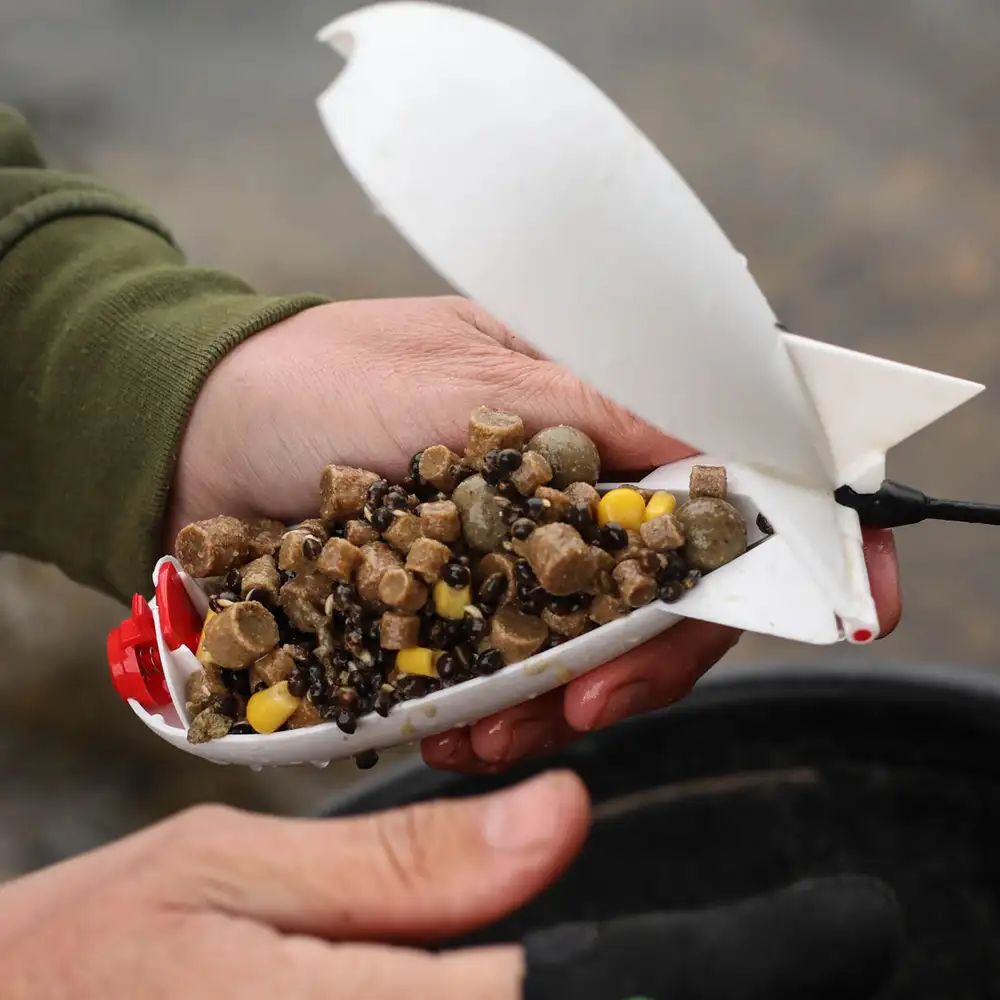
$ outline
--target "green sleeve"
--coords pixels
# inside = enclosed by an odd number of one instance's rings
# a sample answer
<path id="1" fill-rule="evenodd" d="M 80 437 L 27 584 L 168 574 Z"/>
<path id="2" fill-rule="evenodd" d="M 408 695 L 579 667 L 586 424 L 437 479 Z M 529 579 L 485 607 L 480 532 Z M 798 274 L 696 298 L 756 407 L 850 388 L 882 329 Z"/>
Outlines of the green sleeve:
<path id="1" fill-rule="evenodd" d="M 187 266 L 168 232 L 144 207 L 90 179 L 47 170 L 21 116 L 0 105 L 0 549 L 57 564 L 70 578 L 127 601 L 134 592 L 150 593 L 152 568 L 161 551 L 169 495 L 180 438 L 195 398 L 212 367 L 240 341 L 324 299 L 317 296 L 265 297 L 226 273 Z"/>

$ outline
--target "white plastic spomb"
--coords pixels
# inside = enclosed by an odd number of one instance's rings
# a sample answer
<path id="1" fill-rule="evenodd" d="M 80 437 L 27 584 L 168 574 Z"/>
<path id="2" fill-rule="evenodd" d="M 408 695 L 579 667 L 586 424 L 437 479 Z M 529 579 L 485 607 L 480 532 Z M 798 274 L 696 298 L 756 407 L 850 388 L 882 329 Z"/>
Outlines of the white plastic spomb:
<path id="1" fill-rule="evenodd" d="M 856 513 L 835 503 L 832 491 L 841 484 L 875 490 L 884 476 L 886 451 L 983 390 L 982 386 L 784 333 L 741 256 L 665 158 L 597 88 L 565 61 L 526 35 L 477 14 L 429 3 L 397 2 L 373 5 L 335 21 L 319 35 L 347 59 L 347 66 L 317 102 L 321 118 L 344 162 L 378 208 L 438 272 L 542 351 L 659 428 L 708 453 L 698 462 L 727 465 L 731 500 L 748 518 L 751 548 L 742 557 L 712 573 L 675 605 L 656 604 L 501 671 L 395 707 L 386 719 L 371 713 L 348 736 L 331 724 L 268 735 L 231 736 L 194 746 L 186 740 L 185 678 L 199 666 L 191 651 L 166 647 L 154 604 L 158 645 L 173 705 L 159 713 L 131 706 L 150 728 L 179 748 L 213 761 L 259 766 L 325 762 L 370 749 L 382 749 L 462 726 L 542 694 L 634 648 L 687 617 L 814 644 L 871 640 L 878 630 Z M 684 501 L 692 459 L 651 473 L 640 485 L 671 490 Z M 763 511 L 778 533 L 765 538 L 753 525 Z M 196 583 L 183 576 L 186 589 L 200 601 Z"/>

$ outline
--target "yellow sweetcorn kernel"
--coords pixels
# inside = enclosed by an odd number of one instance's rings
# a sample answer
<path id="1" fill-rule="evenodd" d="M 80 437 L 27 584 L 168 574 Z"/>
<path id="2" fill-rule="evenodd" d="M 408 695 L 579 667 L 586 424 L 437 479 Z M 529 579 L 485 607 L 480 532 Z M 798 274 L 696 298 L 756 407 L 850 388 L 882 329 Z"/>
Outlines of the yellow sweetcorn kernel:
<path id="1" fill-rule="evenodd" d="M 671 493 L 664 491 L 656 491 L 650 499 L 646 506 L 644 517 L 644 521 L 649 521 L 661 516 L 674 513 L 676 506 L 676 499 Z"/>
<path id="2" fill-rule="evenodd" d="M 395 667 L 400 673 L 413 674 L 430 677 L 437 677 L 436 663 L 440 652 L 423 647 L 412 647 L 398 651 L 395 661 Z"/>
<path id="3" fill-rule="evenodd" d="M 205 638 L 205 630 L 209 622 L 216 616 L 216 612 L 209 609 L 204 620 L 203 625 L 196 652 L 196 658 L 205 666 L 217 666 L 204 648 Z"/>
<path id="4" fill-rule="evenodd" d="M 601 498 L 598 509 L 598 520 L 602 527 L 610 523 L 616 523 L 627 530 L 638 531 L 645 517 L 646 506 L 641 494 L 637 490 L 625 488 L 617 488 L 610 491 Z"/>
<path id="5" fill-rule="evenodd" d="M 472 603 L 471 589 L 468 585 L 458 588 L 450 587 L 442 580 L 435 584 L 433 595 L 435 611 L 439 616 L 450 619 L 461 619 L 464 615 L 465 608 Z"/>
<path id="6" fill-rule="evenodd" d="M 282 681 L 252 695 L 247 703 L 246 712 L 247 721 L 257 733 L 266 734 L 274 733 L 292 716 L 300 704 L 300 699 L 289 693 L 287 681 Z"/>

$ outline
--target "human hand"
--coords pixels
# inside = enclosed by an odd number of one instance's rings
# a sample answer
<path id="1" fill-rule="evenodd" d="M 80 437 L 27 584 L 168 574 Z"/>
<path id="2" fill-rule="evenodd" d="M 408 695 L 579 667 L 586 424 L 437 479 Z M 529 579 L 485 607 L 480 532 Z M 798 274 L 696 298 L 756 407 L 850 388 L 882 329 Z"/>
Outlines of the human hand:
<path id="1" fill-rule="evenodd" d="M 578 1000 L 613 1000 L 637 992 L 683 1000 L 817 1000 L 873 997 L 897 965 L 901 944 L 900 913 L 887 888 L 870 879 L 834 878 L 805 883 L 713 909 L 633 915 L 599 924 L 567 924 L 532 932 L 520 943 L 430 952 L 411 946 L 443 942 L 503 917 L 524 904 L 554 880 L 577 854 L 588 827 L 588 802 L 582 783 L 572 774 L 552 773 L 487 797 L 437 802 L 347 820 L 292 820 L 250 815 L 219 807 L 200 807 L 110 846 L 4 885 L 0 897 L 0 976 L 5 1000 L 130 1000 L 141 993 L 162 1000 L 345 1000 L 361 997 L 371 1000 L 548 1000 L 569 994 Z"/>
<path id="2" fill-rule="evenodd" d="M 553 774 L 487 798 L 435 803 L 361 818 L 322 821 L 278 819 L 203 806 L 107 847 L 5 885 L 0 892 L 0 978 L 4 1000 L 131 1000 L 141 994 L 164 1000 L 303 1000 L 365 997 L 369 1000 L 521 1000 L 524 959 L 520 946 L 460 950 L 437 957 L 402 945 L 440 940 L 496 920 L 528 901 L 560 874 L 581 846 L 588 824 L 587 792 L 573 775 Z"/>
<path id="3" fill-rule="evenodd" d="M 561 423 L 577 426 L 597 442 L 606 470 L 648 470 L 695 453 L 607 400 L 564 369 L 544 359 L 476 305 L 457 297 L 347 302 L 310 309 L 242 343 L 215 368 L 198 397 L 180 450 L 170 523 L 170 540 L 184 523 L 220 513 L 278 517 L 290 521 L 310 516 L 315 510 L 319 469 L 330 463 L 369 467 L 388 477 L 403 478 L 411 455 L 433 442 L 462 451 L 469 412 L 481 403 L 518 412 L 530 431 Z M 558 748 L 580 734 L 676 701 L 738 641 L 737 630 L 687 619 L 645 645 L 547 695 L 459 730 L 424 740 L 424 759 L 437 768 L 482 772 L 497 771 L 526 756 Z M 883 635 L 894 629 L 901 613 L 891 533 L 866 533 L 866 553 Z"/>

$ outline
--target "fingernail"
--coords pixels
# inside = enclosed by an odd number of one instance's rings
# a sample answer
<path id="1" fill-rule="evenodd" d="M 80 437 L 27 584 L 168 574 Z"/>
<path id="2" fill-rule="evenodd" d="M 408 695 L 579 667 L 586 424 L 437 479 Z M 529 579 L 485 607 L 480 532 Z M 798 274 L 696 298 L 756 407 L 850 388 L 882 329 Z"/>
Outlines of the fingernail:
<path id="1" fill-rule="evenodd" d="M 493 848 L 504 850 L 526 850 L 549 842 L 558 834 L 561 810 L 558 796 L 553 796 L 553 783 L 544 775 L 492 796 L 487 802 L 482 819 L 483 840 Z"/>
<path id="2" fill-rule="evenodd" d="M 616 690 L 609 696 L 607 704 L 596 720 L 592 728 L 597 729 L 605 728 L 633 715 L 649 710 L 653 707 L 651 685 L 646 681 L 634 681 Z"/>

